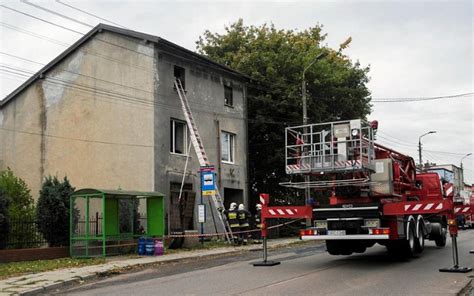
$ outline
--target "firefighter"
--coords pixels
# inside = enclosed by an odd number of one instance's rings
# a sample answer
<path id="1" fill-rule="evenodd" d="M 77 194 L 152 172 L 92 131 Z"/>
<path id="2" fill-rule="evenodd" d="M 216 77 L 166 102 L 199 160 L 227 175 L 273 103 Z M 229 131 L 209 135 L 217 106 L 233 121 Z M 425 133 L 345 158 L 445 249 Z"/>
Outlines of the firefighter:
<path id="1" fill-rule="evenodd" d="M 239 222 L 237 208 L 236 210 L 237 204 L 234 202 L 233 201 L 230 205 L 228 210 L 226 212 L 225 210 L 226 217 L 228 221 L 230 229 L 233 232 L 231 233 L 237 232 L 240 230 L 240 226 Z M 234 243 L 238 242 L 237 241 L 237 237 L 234 236 Z"/>
<path id="2" fill-rule="evenodd" d="M 238 219 L 240 228 L 240 231 L 245 231 L 249 230 L 250 226 L 249 222 L 250 214 L 245 208 L 243 204 L 239 204 L 238 211 L 237 210 L 238 215 Z M 243 244 L 245 245 L 247 244 L 248 232 L 243 232 L 245 233 L 240 233 L 239 238 L 239 244 Z"/>
<path id="3" fill-rule="evenodd" d="M 254 216 L 255 228 L 261 230 L 254 233 L 254 243 L 261 243 L 261 233 L 262 225 L 261 214 L 262 206 L 261 204 L 257 204 L 256 207 L 256 212 Z"/>

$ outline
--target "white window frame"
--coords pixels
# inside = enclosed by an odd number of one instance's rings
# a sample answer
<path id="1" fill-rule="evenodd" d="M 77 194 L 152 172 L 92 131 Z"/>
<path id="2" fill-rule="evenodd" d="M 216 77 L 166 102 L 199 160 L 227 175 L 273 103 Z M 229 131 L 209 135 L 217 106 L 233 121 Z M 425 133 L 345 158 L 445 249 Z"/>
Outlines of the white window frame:
<path id="1" fill-rule="evenodd" d="M 229 132 L 225 131 L 221 131 L 221 157 L 221 162 L 224 163 L 231 164 L 235 164 L 235 142 L 236 134 Z M 229 151 L 229 155 L 230 159 L 226 160 L 223 159 L 223 153 L 222 155 L 223 147 L 223 140 L 225 135 L 228 135 L 229 137 L 229 144 L 228 142 L 229 148 L 228 146 Z"/>
<path id="2" fill-rule="evenodd" d="M 179 155 L 186 155 L 188 148 L 188 128 L 186 122 L 178 119 L 171 118 L 170 120 L 171 128 L 171 140 L 170 147 L 171 149 L 170 154 Z M 176 152 L 175 141 L 176 143 L 176 134 L 175 136 L 176 130 L 176 123 L 179 123 L 184 125 L 184 139 L 183 141 L 184 145 L 183 149 L 183 153 L 180 153 Z"/>

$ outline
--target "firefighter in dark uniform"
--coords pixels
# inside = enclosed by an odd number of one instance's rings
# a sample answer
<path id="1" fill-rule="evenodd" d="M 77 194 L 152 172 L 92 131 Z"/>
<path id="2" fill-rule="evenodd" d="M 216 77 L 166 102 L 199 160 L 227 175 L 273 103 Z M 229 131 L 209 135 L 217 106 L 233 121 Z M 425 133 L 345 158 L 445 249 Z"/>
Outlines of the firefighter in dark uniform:
<path id="1" fill-rule="evenodd" d="M 237 204 L 234 202 L 232 202 L 229 207 L 229 209 L 225 212 L 230 229 L 232 231 L 234 238 L 234 243 L 238 242 L 235 232 L 237 232 L 240 230 L 240 226 L 238 217 Z"/>
<path id="2" fill-rule="evenodd" d="M 262 225 L 261 214 L 262 206 L 261 204 L 257 204 L 256 207 L 256 212 L 254 216 L 255 228 L 260 230 L 262 229 Z M 255 232 L 254 233 L 254 243 L 261 243 L 261 231 L 257 231 Z"/>
<path id="3" fill-rule="evenodd" d="M 245 231 L 249 230 L 250 226 L 249 222 L 250 218 L 250 214 L 245 208 L 243 204 L 240 204 L 237 211 L 238 215 L 238 219 L 240 227 L 240 231 Z M 249 233 L 248 232 L 244 232 L 239 235 L 239 243 L 242 244 L 246 245 L 248 240 Z"/>

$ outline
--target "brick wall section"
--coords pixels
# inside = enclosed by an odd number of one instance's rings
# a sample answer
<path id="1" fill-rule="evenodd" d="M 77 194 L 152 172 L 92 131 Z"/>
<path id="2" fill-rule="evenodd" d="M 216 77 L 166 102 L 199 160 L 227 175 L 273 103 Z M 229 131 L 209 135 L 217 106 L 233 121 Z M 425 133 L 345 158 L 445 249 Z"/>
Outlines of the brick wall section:
<path id="1" fill-rule="evenodd" d="M 20 249 L 4 250 L 0 250 L 0 263 L 4 263 L 22 261 L 29 261 L 38 260 L 53 259 L 69 257 L 69 247 L 51 247 L 49 248 L 42 248 Z"/>

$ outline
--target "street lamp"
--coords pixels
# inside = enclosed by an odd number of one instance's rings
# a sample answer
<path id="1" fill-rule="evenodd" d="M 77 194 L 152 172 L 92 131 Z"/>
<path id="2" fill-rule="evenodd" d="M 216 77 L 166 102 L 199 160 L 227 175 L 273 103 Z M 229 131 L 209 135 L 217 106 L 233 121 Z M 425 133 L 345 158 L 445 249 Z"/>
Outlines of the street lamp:
<path id="1" fill-rule="evenodd" d="M 462 180 L 462 188 L 464 188 L 464 177 L 463 162 L 464 159 L 472 155 L 472 153 L 469 153 L 467 154 L 461 158 L 460 162 L 462 177 L 461 182 Z"/>
<path id="2" fill-rule="evenodd" d="M 307 70 L 319 60 L 327 55 L 327 51 L 323 51 L 314 58 L 309 65 L 304 68 L 302 75 L 302 96 L 303 118 L 303 125 L 307 125 L 308 120 L 307 111 L 307 106 L 306 87 L 305 74 Z M 308 205 L 310 202 L 310 189 L 309 185 L 310 177 L 307 173 L 305 176 L 305 205 Z M 303 141 L 306 142 L 307 127 L 305 126 L 303 129 Z M 306 219 L 306 225 L 307 227 L 311 226 L 311 219 Z M 303 149 L 304 151 L 304 146 Z"/>
<path id="3" fill-rule="evenodd" d="M 309 65 L 304 68 L 302 75 L 302 94 L 303 114 L 303 125 L 306 125 L 308 120 L 307 113 L 307 106 L 306 87 L 305 74 L 307 70 L 319 60 L 326 56 L 328 52 L 324 51 L 323 51 L 315 57 Z"/>
<path id="4" fill-rule="evenodd" d="M 435 131 L 430 131 L 420 136 L 419 139 L 418 147 L 419 153 L 419 159 L 420 169 L 424 168 L 423 167 L 422 156 L 422 149 L 421 138 L 429 134 L 433 134 L 437 132 Z"/>

